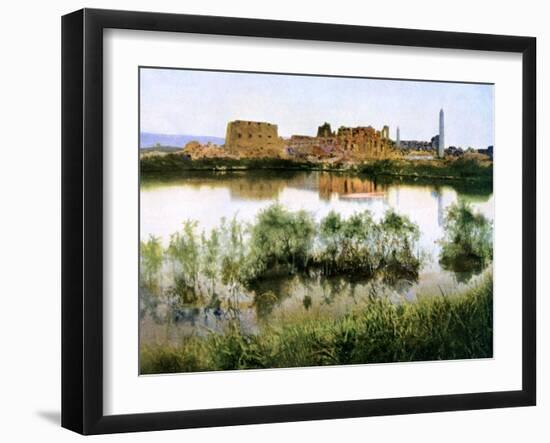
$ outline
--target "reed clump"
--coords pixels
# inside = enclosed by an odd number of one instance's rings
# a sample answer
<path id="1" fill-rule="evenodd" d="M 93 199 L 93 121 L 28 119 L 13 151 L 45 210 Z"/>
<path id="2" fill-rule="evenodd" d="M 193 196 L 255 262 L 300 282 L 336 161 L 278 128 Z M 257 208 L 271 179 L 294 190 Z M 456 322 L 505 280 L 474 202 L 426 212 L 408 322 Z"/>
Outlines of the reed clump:
<path id="1" fill-rule="evenodd" d="M 480 273 L 493 260 L 493 229 L 492 222 L 483 215 L 474 211 L 471 205 L 464 201 L 460 200 L 447 208 L 444 222 L 445 236 L 440 240 L 441 248 L 439 263 L 443 269 L 454 271 L 463 280 L 468 280 L 472 275 Z"/>
<path id="2" fill-rule="evenodd" d="M 197 233 L 197 221 L 185 220 L 180 231 L 171 235 L 168 247 L 163 248 L 158 238 L 152 237 L 141 243 L 141 286 L 149 294 L 170 299 L 172 304 L 217 308 L 236 313 L 240 299 L 255 292 L 263 282 L 286 276 L 298 276 L 304 279 L 326 279 L 340 276 L 350 279 L 369 279 L 379 276 L 389 281 L 403 279 L 415 281 L 423 261 L 418 247 L 419 229 L 409 218 L 390 210 L 377 223 L 368 210 L 356 213 L 346 219 L 333 211 L 318 222 L 307 211 L 290 211 L 276 203 L 259 212 L 254 223 L 244 224 L 235 218 L 229 220 L 222 219 L 220 225 L 208 233 Z"/>

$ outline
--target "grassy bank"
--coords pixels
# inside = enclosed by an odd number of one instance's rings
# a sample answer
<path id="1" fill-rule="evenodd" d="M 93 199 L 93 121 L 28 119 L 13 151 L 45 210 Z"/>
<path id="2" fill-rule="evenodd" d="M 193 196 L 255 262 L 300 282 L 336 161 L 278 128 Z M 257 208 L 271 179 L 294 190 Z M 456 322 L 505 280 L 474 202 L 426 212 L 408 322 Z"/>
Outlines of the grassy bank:
<path id="1" fill-rule="evenodd" d="M 140 356 L 141 374 L 151 374 L 181 372 L 293 367 L 459 359 L 493 357 L 492 343 L 493 319 L 492 313 L 493 287 L 492 275 L 488 272 L 477 286 L 462 293 L 436 296 L 421 296 L 415 301 L 396 304 L 382 298 L 371 298 L 352 312 L 340 318 L 297 318 L 282 325 L 267 326 L 258 334 L 244 334 L 236 323 L 229 323 L 225 334 L 210 333 L 205 337 L 192 336 L 185 339 L 177 346 L 142 346 Z"/>
<path id="2" fill-rule="evenodd" d="M 225 159 L 204 159 L 192 160 L 180 154 L 169 154 L 162 156 L 143 157 L 140 161 L 140 168 L 143 175 L 175 174 L 187 171 L 199 171 L 204 170 L 227 171 L 275 169 L 302 171 L 332 171 L 366 175 L 370 177 L 403 177 L 413 179 L 465 180 L 492 183 L 493 171 L 492 162 L 469 157 L 425 160 L 412 160 L 398 159 L 372 160 L 357 164 L 343 163 L 330 163 L 299 161 L 288 159 Z"/>
<path id="3" fill-rule="evenodd" d="M 385 160 L 381 160 L 365 163 L 358 167 L 359 172 L 372 177 L 397 176 L 401 177 L 441 179 L 450 180 L 469 180 L 482 181 L 492 183 L 493 175 L 493 169 L 492 162 L 488 161 L 481 161 L 475 158 L 462 157 L 462 158 L 435 159 L 433 160 L 405 160 L 399 159 Z"/>
<path id="4" fill-rule="evenodd" d="M 266 158 L 244 159 L 220 158 L 208 158 L 192 160 L 181 154 L 168 154 L 163 156 L 154 156 L 144 157 L 140 159 L 140 169 L 142 174 L 175 173 L 183 171 L 189 171 L 212 170 L 221 171 L 265 169 L 309 170 L 319 169 L 319 166 L 309 162 L 301 162 L 288 159 L 274 159 Z"/>

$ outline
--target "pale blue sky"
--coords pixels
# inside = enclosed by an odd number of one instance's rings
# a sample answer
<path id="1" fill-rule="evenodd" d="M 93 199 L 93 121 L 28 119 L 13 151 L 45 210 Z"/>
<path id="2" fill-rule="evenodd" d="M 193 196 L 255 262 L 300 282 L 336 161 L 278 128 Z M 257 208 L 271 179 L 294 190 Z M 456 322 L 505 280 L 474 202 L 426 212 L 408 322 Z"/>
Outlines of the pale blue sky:
<path id="1" fill-rule="evenodd" d="M 294 134 L 315 135 L 319 125 L 326 121 L 335 129 L 341 126 L 373 126 L 379 130 L 384 124 L 390 125 L 391 138 L 395 138 L 396 125 L 400 127 L 401 139 L 428 140 L 438 132 L 439 110 L 444 108 L 446 145 L 483 148 L 493 144 L 493 118 L 494 86 L 488 85 L 454 83 L 303 76 L 141 68 L 141 131 L 168 134 L 200 135 L 224 137 L 227 123 L 232 120 L 266 121 L 279 125 L 279 135 L 288 136 Z"/>

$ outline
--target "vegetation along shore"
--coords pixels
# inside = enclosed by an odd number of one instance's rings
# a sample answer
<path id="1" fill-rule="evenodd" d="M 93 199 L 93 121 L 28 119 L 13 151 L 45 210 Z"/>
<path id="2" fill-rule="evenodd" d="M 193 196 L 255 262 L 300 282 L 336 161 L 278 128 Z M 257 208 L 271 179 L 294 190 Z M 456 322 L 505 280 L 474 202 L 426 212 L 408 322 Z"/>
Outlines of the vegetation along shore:
<path id="1" fill-rule="evenodd" d="M 465 156 L 457 158 L 450 158 L 427 160 L 387 159 L 366 161 L 358 163 L 327 163 L 302 160 L 266 158 L 234 159 L 228 158 L 207 158 L 192 160 L 178 153 L 170 153 L 162 156 L 146 156 L 142 158 L 140 164 L 141 172 L 144 176 L 164 174 L 169 174 L 173 175 L 187 171 L 207 170 L 216 171 L 233 171 L 277 169 L 284 170 L 309 170 L 341 172 L 363 175 L 374 178 L 391 177 L 399 177 L 413 179 L 464 180 L 488 183 L 492 183 L 493 177 L 493 167 L 492 162 L 485 161 L 475 156 Z"/>
<path id="2" fill-rule="evenodd" d="M 227 323 L 223 334 L 209 334 L 206 338 L 195 336 L 184 337 L 178 345 L 143 345 L 140 356 L 141 372 L 145 374 L 216 370 L 262 368 L 300 367 L 313 366 L 481 358 L 492 357 L 493 349 L 492 343 L 493 317 L 492 312 L 493 294 L 491 274 L 486 274 L 478 286 L 462 293 L 446 295 L 420 297 L 414 302 L 393 303 L 383 298 L 372 298 L 341 318 L 315 318 L 305 315 L 290 322 L 265 328 L 258 334 L 243 333 L 236 321 Z"/>
<path id="3" fill-rule="evenodd" d="M 474 212 L 470 205 L 461 201 L 449 207 L 445 219 L 445 236 L 440 239 L 441 253 L 438 259 L 444 269 L 477 276 L 471 284 L 456 292 L 419 294 L 412 300 L 392 298 L 372 284 L 341 313 L 324 310 L 323 306 L 334 302 L 330 297 L 320 300 L 311 298 L 306 288 L 344 280 L 350 285 L 381 282 L 390 287 L 403 281 L 415 281 L 425 259 L 418 245 L 419 228 L 411 220 L 390 210 L 377 222 L 367 210 L 345 218 L 333 211 L 317 222 L 306 211 L 290 211 L 275 203 L 258 213 L 254 223 L 242 224 L 237 219 L 225 220 L 209 233 L 197 233 L 197 223 L 191 220 L 184 221 L 182 230 L 173 234 L 167 246 L 154 236 L 141 243 L 140 317 L 167 327 L 191 312 L 205 316 L 212 312 L 216 321 L 209 327 L 197 327 L 171 341 L 142 340 L 140 355 L 141 372 L 147 374 L 171 372 L 392 362 L 492 357 L 492 225 L 484 216 Z M 265 284 L 282 280 L 298 279 L 305 292 L 289 294 L 279 286 Z M 301 302 L 286 311 L 283 318 L 272 314 L 275 306 L 290 295 Z M 251 328 L 245 313 L 251 306 L 256 311 L 257 323 Z"/>

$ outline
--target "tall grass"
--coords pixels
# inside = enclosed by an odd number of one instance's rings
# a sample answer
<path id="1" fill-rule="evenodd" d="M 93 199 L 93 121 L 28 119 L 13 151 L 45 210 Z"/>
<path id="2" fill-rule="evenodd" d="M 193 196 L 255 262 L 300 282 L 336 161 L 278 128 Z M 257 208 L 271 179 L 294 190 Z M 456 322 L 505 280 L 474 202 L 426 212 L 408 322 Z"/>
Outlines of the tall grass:
<path id="1" fill-rule="evenodd" d="M 421 296 L 413 302 L 394 303 L 385 298 L 372 297 L 351 312 L 339 318 L 309 318 L 306 313 L 303 318 L 264 328 L 258 334 L 244 333 L 236 322 L 229 322 L 223 334 L 211 332 L 205 337 L 192 336 L 184 338 L 177 346 L 167 345 L 144 345 L 140 351 L 141 374 L 180 372 L 316 366 L 479 358 L 488 358 L 493 356 L 492 338 L 493 334 L 493 282 L 491 273 L 486 273 L 478 285 L 461 293 L 451 295 Z"/>

